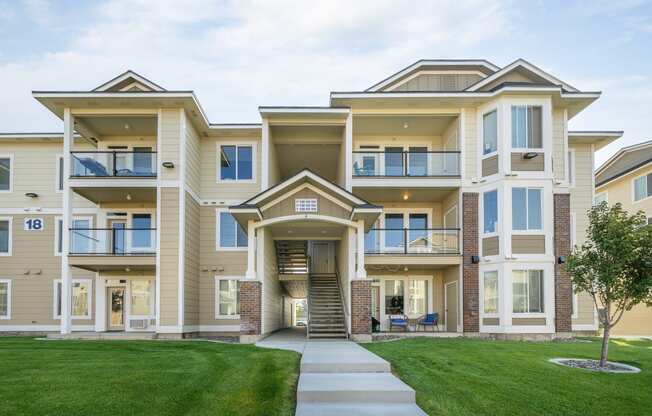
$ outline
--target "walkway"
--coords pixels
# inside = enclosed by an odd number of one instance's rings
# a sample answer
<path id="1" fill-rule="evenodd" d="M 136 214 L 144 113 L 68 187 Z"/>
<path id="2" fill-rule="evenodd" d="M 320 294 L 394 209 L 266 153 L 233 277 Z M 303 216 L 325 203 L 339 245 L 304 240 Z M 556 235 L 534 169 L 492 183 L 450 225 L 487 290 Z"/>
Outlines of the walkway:
<path id="1" fill-rule="evenodd" d="M 261 347 L 287 349 L 303 353 L 298 387 L 296 416 L 340 416 L 345 415 L 358 416 L 423 416 L 427 415 L 415 404 L 415 391 L 392 374 L 390 364 L 386 361 L 353 342 L 344 340 L 307 340 L 301 337 L 303 333 L 299 328 L 280 331 L 256 344 Z"/>

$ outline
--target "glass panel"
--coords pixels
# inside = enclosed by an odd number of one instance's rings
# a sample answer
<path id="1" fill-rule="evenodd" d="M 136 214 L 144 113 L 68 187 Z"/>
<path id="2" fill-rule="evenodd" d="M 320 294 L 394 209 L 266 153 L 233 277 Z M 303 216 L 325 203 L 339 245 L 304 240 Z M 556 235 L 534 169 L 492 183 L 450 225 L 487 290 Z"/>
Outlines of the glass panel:
<path id="1" fill-rule="evenodd" d="M 497 150 L 497 111 L 493 111 L 483 116 L 483 154 L 488 154 L 493 152 Z"/>
<path id="2" fill-rule="evenodd" d="M 484 233 L 491 233 L 496 232 L 496 227 L 498 219 L 497 216 L 497 190 L 492 191 L 483 193 L 483 204 L 484 226 Z"/>
<path id="3" fill-rule="evenodd" d="M 64 176 L 63 178 L 64 172 L 63 174 L 64 166 L 64 160 L 62 156 L 58 161 L 58 169 L 59 167 L 58 176 L 58 190 L 63 190 L 63 182 Z"/>
<path id="4" fill-rule="evenodd" d="M 398 314 L 404 313 L 404 289 L 402 280 L 385 280 L 385 307 L 387 315 Z"/>
<path id="5" fill-rule="evenodd" d="M 490 271 L 484 273 L 484 313 L 498 313 L 498 275 L 497 271 Z"/>
<path id="6" fill-rule="evenodd" d="M 92 234 L 92 230 L 89 230 L 90 226 L 90 221 L 87 219 L 73 219 L 73 229 L 71 234 L 72 242 L 71 249 L 71 253 L 83 254 L 91 252 Z"/>
<path id="7" fill-rule="evenodd" d="M 529 294 L 528 298 L 529 304 L 528 312 L 533 313 L 544 313 L 543 285 L 543 270 L 529 270 Z"/>
<path id="8" fill-rule="evenodd" d="M 388 231 L 385 231 L 385 246 L 389 248 L 402 248 L 404 245 L 404 223 L 403 214 L 385 214 L 385 227 Z"/>
<path id="9" fill-rule="evenodd" d="M 541 117 L 542 113 L 541 107 L 536 106 L 534 107 L 527 107 L 527 111 L 528 123 L 527 121 L 528 130 L 527 145 L 529 148 L 533 148 L 538 149 L 542 148 L 542 121 Z"/>
<path id="10" fill-rule="evenodd" d="M 147 248 L 151 247 L 152 243 L 151 238 L 152 234 L 151 225 L 151 214 L 133 214 L 132 221 L 132 229 L 133 227 L 132 236 L 132 247 Z"/>
<path id="11" fill-rule="evenodd" d="M 409 280 L 409 309 L 411 314 L 415 314 L 422 315 L 427 313 L 427 281 L 423 280 Z"/>
<path id="12" fill-rule="evenodd" d="M 247 235 L 243 228 L 236 222 L 237 232 L 237 246 L 240 247 L 246 247 L 248 246 L 248 242 Z"/>
<path id="13" fill-rule="evenodd" d="M 379 231 L 375 229 L 371 229 L 365 236 L 365 251 L 370 253 L 374 253 L 379 252 L 379 242 L 378 235 Z"/>
<path id="14" fill-rule="evenodd" d="M 542 229 L 542 202 L 541 198 L 542 190 L 540 189 L 527 189 L 528 195 L 528 206 L 527 210 L 528 220 L 528 229 L 533 230 L 538 230 Z"/>
<path id="15" fill-rule="evenodd" d="M 526 271 L 520 270 L 515 270 L 512 272 L 513 286 L 513 313 L 523 313 L 527 312 L 527 288 Z"/>
<path id="16" fill-rule="evenodd" d="M 8 253 L 9 251 L 9 221 L 0 221 L 0 253 Z"/>
<path id="17" fill-rule="evenodd" d="M 526 133 L 526 106 L 512 106 L 511 111 L 512 121 L 511 119 L 512 133 L 512 147 L 517 148 L 527 148 Z"/>
<path id="18" fill-rule="evenodd" d="M 385 176 L 404 176 L 403 161 L 403 147 L 385 147 Z"/>
<path id="19" fill-rule="evenodd" d="M 646 196 L 652 196 L 652 174 L 648 174 L 647 176 L 646 187 Z"/>
<path id="20" fill-rule="evenodd" d="M 61 301 L 62 287 L 62 283 L 60 282 L 56 282 L 56 301 L 57 303 L 56 308 L 57 312 L 57 316 L 61 316 L 62 310 Z"/>
<path id="21" fill-rule="evenodd" d="M 239 146 L 237 149 L 238 154 L 237 157 L 237 178 L 240 180 L 245 180 L 252 179 L 253 166 L 252 163 L 252 146 Z"/>
<path id="22" fill-rule="evenodd" d="M 151 303 L 151 281 L 147 280 L 133 280 L 130 282 L 131 288 L 131 315 L 144 316 L 149 316 L 151 313 L 150 307 Z"/>
<path id="23" fill-rule="evenodd" d="M 236 223 L 234 219 L 231 214 L 224 212 L 220 213 L 219 227 L 220 241 L 220 247 L 236 247 L 236 242 L 235 240 L 236 236 Z"/>
<path id="24" fill-rule="evenodd" d="M 409 247 L 426 247 L 430 245 L 428 241 L 427 227 L 427 214 L 409 214 L 409 230 L 408 235 Z"/>
<path id="25" fill-rule="evenodd" d="M 238 280 L 219 280 L 219 315 L 227 316 L 236 315 L 239 313 L 239 299 Z"/>
<path id="26" fill-rule="evenodd" d="M 634 199 L 638 201 L 646 197 L 647 195 L 647 181 L 645 176 L 642 177 L 638 178 L 637 178 L 634 183 Z"/>
<path id="27" fill-rule="evenodd" d="M 89 294 L 89 288 L 87 283 L 73 282 L 72 285 L 72 316 L 88 316 L 89 314 L 88 306 Z"/>
<path id="28" fill-rule="evenodd" d="M 527 200 L 526 192 L 526 188 L 512 188 L 512 226 L 513 230 L 527 230 L 527 217 L 526 198 Z"/>
<path id="29" fill-rule="evenodd" d="M 8 283 L 4 282 L 0 283 L 0 316 L 7 316 L 8 314 L 8 301 L 9 297 L 8 288 Z"/>
<path id="30" fill-rule="evenodd" d="M 409 176 L 424 176 L 428 175 L 427 166 L 428 165 L 427 161 L 428 155 L 427 151 L 427 147 L 410 147 L 408 156 Z"/>
<path id="31" fill-rule="evenodd" d="M 151 176 L 153 171 L 152 166 L 153 153 L 151 153 L 151 147 L 133 147 L 133 166 L 134 176 Z"/>
<path id="32" fill-rule="evenodd" d="M 376 169 L 376 156 L 366 155 L 362 157 L 362 171 L 356 174 L 362 176 L 372 176 L 377 174 Z"/>
<path id="33" fill-rule="evenodd" d="M 10 171 L 11 167 L 9 158 L 0 158 L 0 191 L 6 190 L 10 190 Z"/>
<path id="34" fill-rule="evenodd" d="M 220 146 L 221 152 L 221 161 L 220 176 L 222 180 L 236 180 L 236 146 L 230 145 Z"/>
<path id="35" fill-rule="evenodd" d="M 125 250 L 125 223 L 121 222 L 114 222 L 111 224 L 112 230 L 112 253 L 119 254 L 124 254 Z"/>

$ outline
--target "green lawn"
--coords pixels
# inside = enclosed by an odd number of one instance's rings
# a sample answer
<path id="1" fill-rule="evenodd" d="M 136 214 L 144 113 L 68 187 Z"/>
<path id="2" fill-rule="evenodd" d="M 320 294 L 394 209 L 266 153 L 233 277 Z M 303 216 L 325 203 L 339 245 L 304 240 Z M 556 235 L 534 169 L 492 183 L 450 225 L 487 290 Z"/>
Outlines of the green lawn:
<path id="1" fill-rule="evenodd" d="M 422 338 L 380 343 L 362 344 L 368 349 L 389 361 L 399 377 L 417 391 L 417 403 L 430 415 L 631 415 L 652 414 L 652 341 L 635 341 L 613 340 L 610 345 L 610 360 L 623 362 L 642 368 L 639 374 L 606 374 L 562 367 L 547 362 L 548 358 L 563 357 L 598 358 L 601 344 L 597 339 L 590 343 L 565 343 L 557 342 L 535 343 L 477 340 L 465 339 L 430 339 Z"/>
<path id="2" fill-rule="evenodd" d="M 298 376 L 299 354 L 285 351 L 260 349 L 253 346 L 224 344 L 200 341 L 49 341 L 24 338 L 0 338 L 0 415 L 153 415 L 294 415 L 296 385 Z"/>

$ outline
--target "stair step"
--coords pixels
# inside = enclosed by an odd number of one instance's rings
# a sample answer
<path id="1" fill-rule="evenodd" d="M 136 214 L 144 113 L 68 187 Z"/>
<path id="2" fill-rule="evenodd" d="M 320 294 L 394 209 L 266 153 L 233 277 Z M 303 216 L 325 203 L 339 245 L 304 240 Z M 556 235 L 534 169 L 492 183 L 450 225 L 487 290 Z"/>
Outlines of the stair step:
<path id="1" fill-rule="evenodd" d="M 397 404 L 415 404 L 415 391 L 390 373 L 306 373 L 300 375 L 297 393 L 297 403 L 317 402 L 326 403 L 340 403 L 353 402 L 363 404 L 382 404 L 386 403 Z M 348 412 L 344 414 L 352 414 Z"/>
<path id="2" fill-rule="evenodd" d="M 295 416 L 339 416 L 346 415 L 369 416 L 427 416 L 427 414 L 415 404 L 369 404 L 347 403 L 336 403 L 338 404 L 315 402 L 308 403 L 298 403 L 297 406 Z"/>

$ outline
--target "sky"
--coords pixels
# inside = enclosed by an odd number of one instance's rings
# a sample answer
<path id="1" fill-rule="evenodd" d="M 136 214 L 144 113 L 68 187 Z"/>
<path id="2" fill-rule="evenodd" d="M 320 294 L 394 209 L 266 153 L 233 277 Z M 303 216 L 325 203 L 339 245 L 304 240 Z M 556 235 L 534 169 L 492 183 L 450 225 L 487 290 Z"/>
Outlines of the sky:
<path id="1" fill-rule="evenodd" d="M 258 105 L 328 105 L 330 91 L 363 90 L 419 59 L 486 59 L 502 67 L 521 57 L 581 90 L 602 91 L 603 97 L 569 122 L 571 130 L 625 130 L 624 136 L 596 154 L 597 166 L 621 147 L 652 139 L 652 2 L 641 0 L 546 1 L 478 0 L 431 1 L 343 0 L 311 1 L 233 1 L 123 0 L 96 1 L 0 0 L 0 132 L 59 132 L 63 123 L 31 97 L 31 90 L 90 90 L 130 68 L 169 90 L 194 90 L 211 122 L 259 122 Z"/>

